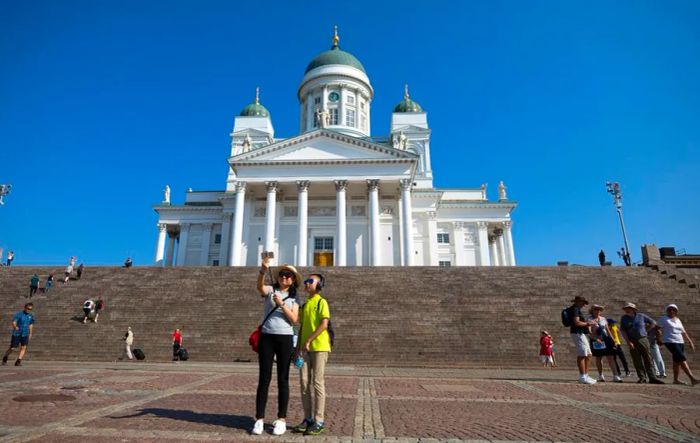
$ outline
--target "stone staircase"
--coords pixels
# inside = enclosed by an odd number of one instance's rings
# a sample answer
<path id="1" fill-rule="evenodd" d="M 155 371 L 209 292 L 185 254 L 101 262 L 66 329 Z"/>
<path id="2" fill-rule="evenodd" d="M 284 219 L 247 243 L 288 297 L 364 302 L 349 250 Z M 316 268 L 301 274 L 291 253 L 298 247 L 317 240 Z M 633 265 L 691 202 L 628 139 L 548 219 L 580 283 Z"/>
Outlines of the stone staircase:
<path id="1" fill-rule="evenodd" d="M 632 301 L 654 317 L 661 315 L 667 302 L 679 304 L 681 317 L 692 337 L 700 337 L 700 312 L 697 289 L 682 285 L 647 267 L 466 267 L 440 268 L 352 267 L 323 269 L 336 333 L 336 346 L 332 358 L 332 363 L 389 366 L 429 366 L 512 367 L 537 365 L 539 330 L 546 329 L 553 335 L 559 364 L 573 367 L 575 358 L 567 329 L 560 324 L 560 312 L 575 295 L 585 295 L 590 301 L 607 305 L 606 316 L 619 319 L 623 302 Z M 155 268 L 87 267 L 81 280 L 72 280 L 65 286 L 57 282 L 48 294 L 34 297 L 36 319 L 35 335 L 29 349 L 28 359 L 113 361 L 120 355 L 127 326 L 133 327 L 136 347 L 143 349 L 149 361 L 170 360 L 171 332 L 180 326 L 192 360 L 207 361 L 257 360 L 246 341 L 262 317 L 261 301 L 254 288 L 258 268 L 204 267 Z M 63 267 L 23 267 L 0 268 L 0 314 L 8 336 L 12 314 L 26 303 L 30 276 L 36 272 L 43 283 L 50 272 L 60 280 Z M 107 305 L 97 324 L 81 324 L 83 300 L 102 295 Z M 698 357 L 689 351 L 690 364 L 700 370 Z M 315 268 L 301 268 L 304 275 Z"/>

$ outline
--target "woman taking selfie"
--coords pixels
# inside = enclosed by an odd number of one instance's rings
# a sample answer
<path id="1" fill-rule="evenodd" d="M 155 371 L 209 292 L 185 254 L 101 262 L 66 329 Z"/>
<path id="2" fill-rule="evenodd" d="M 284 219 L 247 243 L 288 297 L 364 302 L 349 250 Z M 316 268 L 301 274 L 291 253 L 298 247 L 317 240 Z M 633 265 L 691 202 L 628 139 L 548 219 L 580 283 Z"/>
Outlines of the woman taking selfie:
<path id="1" fill-rule="evenodd" d="M 263 300 L 263 319 L 258 347 L 259 359 L 259 381 L 256 397 L 256 420 L 251 434 L 259 435 L 263 433 L 265 412 L 272 372 L 273 361 L 277 361 L 278 406 L 277 419 L 273 423 L 273 435 L 283 435 L 286 431 L 286 419 L 289 396 L 289 372 L 293 351 L 293 339 L 294 331 L 292 326 L 298 321 L 299 306 L 296 299 L 297 289 L 302 277 L 292 265 L 282 265 L 276 270 L 274 278 L 275 283 L 271 286 L 265 284 L 265 276 L 269 270 L 269 262 L 271 257 L 264 255 L 257 279 L 257 289 Z"/>

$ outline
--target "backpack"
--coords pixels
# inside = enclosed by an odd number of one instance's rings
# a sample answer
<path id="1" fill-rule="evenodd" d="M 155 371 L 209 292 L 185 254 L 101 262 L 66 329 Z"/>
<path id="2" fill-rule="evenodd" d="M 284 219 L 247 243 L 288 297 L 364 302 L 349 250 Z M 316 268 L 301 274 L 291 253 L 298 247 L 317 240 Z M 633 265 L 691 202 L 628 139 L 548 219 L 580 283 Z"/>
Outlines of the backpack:
<path id="1" fill-rule="evenodd" d="M 331 350 L 334 346 L 335 333 L 332 324 L 330 317 L 328 320 L 328 324 L 327 331 L 329 335 L 331 348 Z M 317 310 L 320 317 L 321 303 L 322 301 L 326 301 L 327 304 L 328 302 L 324 299 L 322 298 L 319 302 L 317 306 Z"/>
<path id="2" fill-rule="evenodd" d="M 561 319 L 563 326 L 567 327 L 571 327 L 573 325 L 571 307 L 566 307 L 568 308 L 564 308 L 561 312 Z"/>

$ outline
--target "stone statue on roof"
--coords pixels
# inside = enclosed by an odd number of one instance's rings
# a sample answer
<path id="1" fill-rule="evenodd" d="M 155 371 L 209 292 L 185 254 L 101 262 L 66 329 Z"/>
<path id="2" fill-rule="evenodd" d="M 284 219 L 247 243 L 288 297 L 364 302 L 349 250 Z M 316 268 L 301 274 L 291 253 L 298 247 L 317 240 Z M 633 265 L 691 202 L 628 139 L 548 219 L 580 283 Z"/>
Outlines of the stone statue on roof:
<path id="1" fill-rule="evenodd" d="M 499 200 L 507 200 L 506 189 L 507 189 L 503 181 L 500 181 L 498 188 L 499 196 Z"/>
<path id="2" fill-rule="evenodd" d="M 163 201 L 164 204 L 170 204 L 170 189 L 169 185 L 166 184 L 166 185 L 163 191 L 164 192 Z"/>

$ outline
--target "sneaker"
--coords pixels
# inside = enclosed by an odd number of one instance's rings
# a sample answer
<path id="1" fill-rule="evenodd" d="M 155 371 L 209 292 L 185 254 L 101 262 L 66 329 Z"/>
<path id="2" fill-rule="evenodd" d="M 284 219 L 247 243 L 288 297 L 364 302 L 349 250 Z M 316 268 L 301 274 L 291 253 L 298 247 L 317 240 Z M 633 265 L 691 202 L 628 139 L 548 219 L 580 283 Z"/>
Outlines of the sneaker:
<path id="1" fill-rule="evenodd" d="M 637 382 L 639 384 L 646 384 L 647 382 L 647 380 L 642 378 L 639 378 Z"/>
<path id="2" fill-rule="evenodd" d="M 286 431 L 286 422 L 282 420 L 277 420 L 273 422 L 273 432 L 272 430 L 273 435 L 283 435 Z"/>
<path id="3" fill-rule="evenodd" d="M 22 360 L 21 359 L 17 359 L 14 365 L 15 366 L 21 366 L 21 365 Z"/>
<path id="4" fill-rule="evenodd" d="M 256 420 L 256 421 L 252 430 L 251 429 L 251 434 L 256 435 L 260 435 L 263 433 L 264 427 L 264 420 L 262 419 L 258 419 L 260 420 Z"/>
<path id="5" fill-rule="evenodd" d="M 700 384 L 700 379 L 694 379 L 691 381 L 691 385 L 694 386 L 698 384 Z"/>
<path id="6" fill-rule="evenodd" d="M 600 375 L 597 380 L 597 382 L 604 382 L 606 381 L 604 376 L 602 375 Z"/>
<path id="7" fill-rule="evenodd" d="M 293 428 L 293 431 L 297 433 L 302 433 L 306 432 L 307 429 L 313 425 L 313 421 L 308 419 L 304 419 L 301 423 Z"/>
<path id="8" fill-rule="evenodd" d="M 5 356 L 2 359 L 2 364 L 3 366 L 7 364 L 8 358 L 9 357 Z"/>
<path id="9" fill-rule="evenodd" d="M 587 376 L 583 376 L 579 378 L 579 383 L 582 384 L 586 384 L 591 385 L 596 383 L 596 380 L 593 379 Z"/>
<path id="10" fill-rule="evenodd" d="M 613 376 L 613 382 L 617 383 L 621 383 L 623 382 L 622 378 L 618 375 L 614 375 L 616 376 Z"/>
<path id="11" fill-rule="evenodd" d="M 650 379 L 649 382 L 651 384 L 664 384 L 666 383 L 657 378 L 653 378 L 655 379 Z"/>
<path id="12" fill-rule="evenodd" d="M 324 432 L 325 428 L 323 423 L 315 423 L 309 427 L 304 434 L 305 435 L 318 435 Z"/>
<path id="13" fill-rule="evenodd" d="M 626 371 L 625 374 L 626 377 L 630 377 L 631 375 L 632 374 L 628 371 Z"/>

